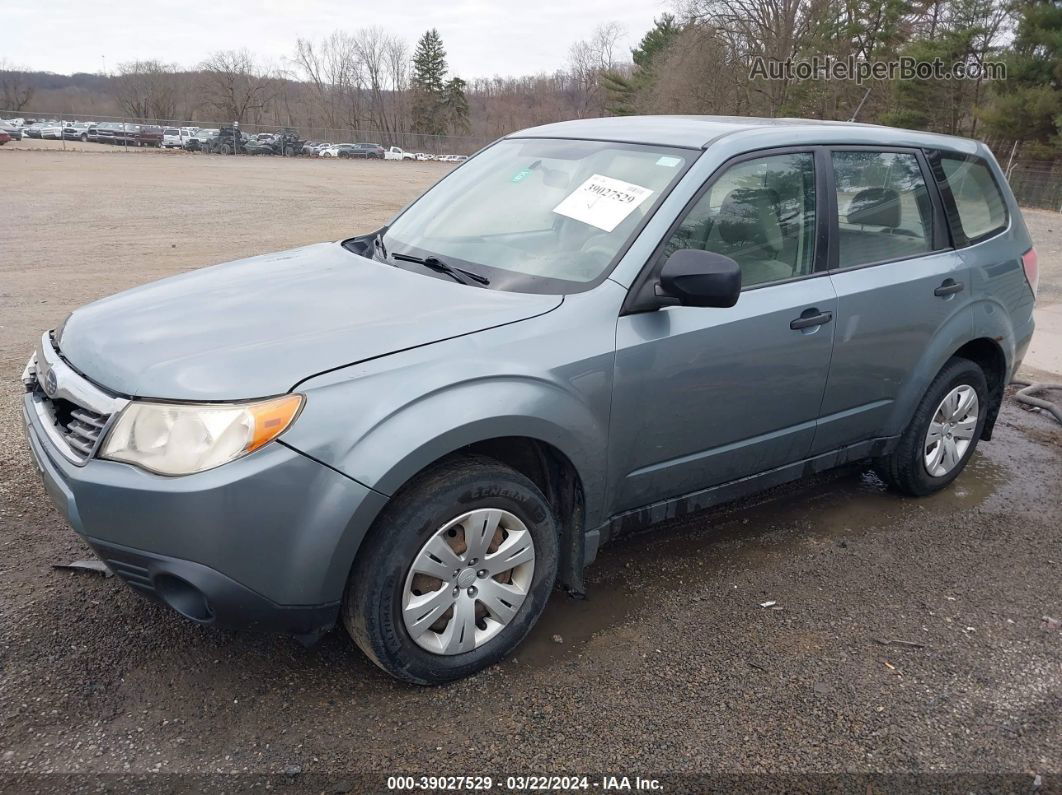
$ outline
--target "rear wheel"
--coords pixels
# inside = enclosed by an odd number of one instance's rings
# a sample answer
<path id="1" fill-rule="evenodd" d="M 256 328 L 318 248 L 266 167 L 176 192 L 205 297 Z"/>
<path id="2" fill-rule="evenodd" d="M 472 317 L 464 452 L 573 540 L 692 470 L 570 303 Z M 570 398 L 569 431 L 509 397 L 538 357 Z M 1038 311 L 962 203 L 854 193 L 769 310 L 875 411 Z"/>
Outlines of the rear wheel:
<path id="1" fill-rule="evenodd" d="M 555 583 L 558 556 L 556 522 L 545 498 L 531 480 L 494 460 L 479 456 L 452 460 L 430 470 L 400 492 L 377 521 L 352 570 L 343 606 L 343 620 L 352 638 L 371 660 L 394 677 L 418 684 L 437 684 L 461 678 L 499 661 L 520 643 L 540 616 Z"/>
<path id="2" fill-rule="evenodd" d="M 876 468 L 886 482 L 900 491 L 913 496 L 924 496 L 944 488 L 960 474 L 975 450 L 988 414 L 988 391 L 984 373 L 975 362 L 960 358 L 952 358 L 943 368 L 931 384 L 893 452 L 877 461 Z"/>

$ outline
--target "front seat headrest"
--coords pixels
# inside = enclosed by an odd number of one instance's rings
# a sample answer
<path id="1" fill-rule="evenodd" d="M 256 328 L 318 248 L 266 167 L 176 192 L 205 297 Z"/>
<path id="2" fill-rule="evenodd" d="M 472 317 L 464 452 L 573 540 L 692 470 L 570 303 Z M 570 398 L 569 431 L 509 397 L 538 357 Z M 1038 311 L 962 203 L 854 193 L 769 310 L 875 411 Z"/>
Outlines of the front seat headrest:
<path id="1" fill-rule="evenodd" d="M 867 188 L 856 193 L 849 204 L 846 217 L 848 224 L 879 226 L 890 228 L 896 228 L 900 226 L 900 199 L 899 194 L 896 190 L 887 188 Z"/>
<path id="2" fill-rule="evenodd" d="M 754 189 L 738 188 L 729 192 L 723 200 L 717 222 L 721 239 L 730 244 L 765 245 L 776 252 L 781 249 L 782 235 L 776 206 L 772 198 L 772 190 L 761 188 Z"/>

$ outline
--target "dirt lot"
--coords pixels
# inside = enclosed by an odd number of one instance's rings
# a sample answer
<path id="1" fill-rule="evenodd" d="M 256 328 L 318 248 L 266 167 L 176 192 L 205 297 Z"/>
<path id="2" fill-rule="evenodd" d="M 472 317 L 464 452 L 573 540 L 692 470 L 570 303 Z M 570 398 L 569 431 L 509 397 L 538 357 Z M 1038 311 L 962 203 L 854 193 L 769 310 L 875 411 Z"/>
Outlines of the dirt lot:
<path id="1" fill-rule="evenodd" d="M 326 792 L 365 789 L 368 773 L 765 773 L 834 772 L 1009 773 L 1024 787 L 1062 774 L 1062 634 L 1041 617 L 1062 618 L 1062 433 L 1053 422 L 1007 403 L 996 434 L 953 487 L 929 499 L 909 500 L 885 492 L 876 478 L 857 469 L 830 474 L 741 504 L 673 523 L 652 535 L 608 547 L 591 572 L 590 599 L 579 603 L 557 595 L 542 623 L 516 657 L 470 680 L 435 690 L 403 687 L 372 667 L 337 631 L 312 650 L 282 639 L 199 628 L 134 595 L 114 579 L 52 571 L 49 565 L 87 556 L 88 550 L 50 507 L 20 438 L 18 375 L 36 335 L 83 302 L 180 270 L 370 229 L 446 171 L 436 164 L 343 162 L 150 154 L 12 151 L 4 147 L 0 167 L 8 200 L 0 219 L 0 789 L 52 791 L 55 784 L 40 773 L 270 774 Z M 1030 215 L 1045 274 L 1044 298 L 1061 299 L 1062 226 L 1057 215 Z M 168 777 L 155 786 L 198 788 L 247 780 Z M 78 774 L 69 783 L 94 788 L 101 780 Z"/>

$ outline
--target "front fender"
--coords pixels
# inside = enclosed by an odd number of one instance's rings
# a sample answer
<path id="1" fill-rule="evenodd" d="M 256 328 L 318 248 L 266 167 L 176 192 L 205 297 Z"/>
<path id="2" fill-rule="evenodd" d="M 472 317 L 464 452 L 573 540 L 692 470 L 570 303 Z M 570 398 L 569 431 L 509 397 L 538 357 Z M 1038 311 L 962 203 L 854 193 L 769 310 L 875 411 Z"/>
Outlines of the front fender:
<path id="1" fill-rule="evenodd" d="M 626 291 L 613 285 L 566 298 L 562 306 L 546 315 L 370 360 L 311 378 L 298 387 L 307 399 L 299 418 L 283 436 L 282 442 L 350 477 L 386 499 L 434 461 L 474 443 L 505 437 L 526 437 L 552 446 L 571 462 L 582 484 L 584 526 L 593 527 L 602 522 L 604 483 L 615 349 L 615 316 Z M 335 574 L 348 571 L 357 549 L 376 516 L 362 513 L 347 529 L 331 567 Z"/>
<path id="2" fill-rule="evenodd" d="M 588 500 L 594 500 L 593 509 L 598 509 L 596 496 L 603 492 L 604 460 L 607 444 L 607 412 L 603 417 L 595 406 L 557 384 L 544 379 L 521 376 L 479 378 L 455 384 L 401 405 L 363 433 L 338 464 L 339 469 L 383 494 L 392 495 L 415 474 L 442 457 L 474 443 L 502 437 L 527 437 L 553 446 L 563 453 L 579 472 Z"/>

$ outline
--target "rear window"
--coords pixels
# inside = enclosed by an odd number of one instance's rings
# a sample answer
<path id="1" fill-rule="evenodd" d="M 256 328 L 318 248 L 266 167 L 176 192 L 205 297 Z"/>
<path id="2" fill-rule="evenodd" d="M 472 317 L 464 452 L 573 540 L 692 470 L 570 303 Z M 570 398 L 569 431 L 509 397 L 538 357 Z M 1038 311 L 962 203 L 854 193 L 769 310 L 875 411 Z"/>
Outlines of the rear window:
<path id="1" fill-rule="evenodd" d="M 1008 220 L 1005 201 L 988 165 L 981 158 L 969 157 L 941 152 L 940 157 L 940 166 L 954 200 L 958 223 L 965 238 L 970 242 L 979 240 L 995 234 L 1007 226 Z"/>
<path id="2" fill-rule="evenodd" d="M 176 129 L 166 129 L 164 133 L 166 135 L 175 136 L 180 135 L 180 132 Z"/>

